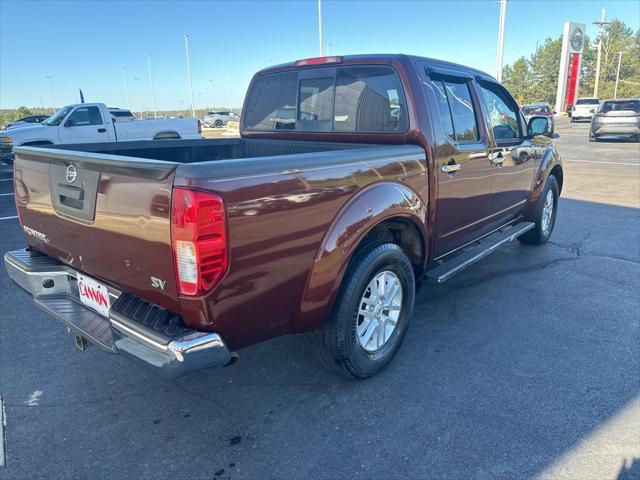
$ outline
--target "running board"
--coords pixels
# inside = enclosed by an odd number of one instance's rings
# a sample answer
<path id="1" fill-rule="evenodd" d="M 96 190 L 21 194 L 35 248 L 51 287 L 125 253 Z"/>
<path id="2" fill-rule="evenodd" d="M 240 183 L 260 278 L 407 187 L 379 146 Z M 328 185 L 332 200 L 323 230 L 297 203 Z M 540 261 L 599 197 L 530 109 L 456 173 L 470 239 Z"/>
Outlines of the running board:
<path id="1" fill-rule="evenodd" d="M 535 227 L 535 224 L 531 222 L 521 222 L 511 226 L 506 227 L 486 237 L 479 241 L 474 245 L 466 249 L 461 253 L 433 268 L 425 273 L 425 278 L 434 283 L 442 283 L 461 271 L 490 254 L 500 247 L 512 241 L 516 238 Z"/>

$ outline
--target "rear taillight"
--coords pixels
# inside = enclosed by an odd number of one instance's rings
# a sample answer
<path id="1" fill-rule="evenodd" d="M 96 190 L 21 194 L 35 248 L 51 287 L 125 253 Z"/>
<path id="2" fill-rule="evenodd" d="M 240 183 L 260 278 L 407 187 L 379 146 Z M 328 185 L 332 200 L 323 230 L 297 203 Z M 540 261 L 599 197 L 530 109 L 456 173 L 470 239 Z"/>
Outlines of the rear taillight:
<path id="1" fill-rule="evenodd" d="M 228 264 L 227 237 L 224 204 L 220 196 L 213 193 L 176 187 L 173 191 L 171 219 L 172 243 L 178 288 L 180 295 L 197 296 L 207 293 L 220 281 L 226 271 Z"/>

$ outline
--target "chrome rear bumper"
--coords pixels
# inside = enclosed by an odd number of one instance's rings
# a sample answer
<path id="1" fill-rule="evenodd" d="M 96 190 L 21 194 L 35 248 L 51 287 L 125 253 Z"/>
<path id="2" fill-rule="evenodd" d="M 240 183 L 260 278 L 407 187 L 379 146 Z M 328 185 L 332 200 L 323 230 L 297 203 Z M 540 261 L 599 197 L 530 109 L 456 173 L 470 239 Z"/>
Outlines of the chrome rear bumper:
<path id="1" fill-rule="evenodd" d="M 34 298 L 34 304 L 65 325 L 69 330 L 110 353 L 124 354 L 134 361 L 159 368 L 164 373 L 171 376 L 178 376 L 200 369 L 230 364 L 232 358 L 230 352 L 220 336 L 215 333 L 192 330 L 175 323 L 181 321 L 179 317 L 137 298 L 108 287 L 112 306 L 107 319 L 85 306 L 79 300 L 76 280 L 77 271 L 55 259 L 38 252 L 24 249 L 8 252 L 4 256 L 5 266 L 10 277 Z M 144 322 L 134 315 L 126 312 L 145 311 Z M 149 315 L 159 315 L 157 320 L 148 322 Z M 135 308 L 130 308 L 133 302 Z"/>

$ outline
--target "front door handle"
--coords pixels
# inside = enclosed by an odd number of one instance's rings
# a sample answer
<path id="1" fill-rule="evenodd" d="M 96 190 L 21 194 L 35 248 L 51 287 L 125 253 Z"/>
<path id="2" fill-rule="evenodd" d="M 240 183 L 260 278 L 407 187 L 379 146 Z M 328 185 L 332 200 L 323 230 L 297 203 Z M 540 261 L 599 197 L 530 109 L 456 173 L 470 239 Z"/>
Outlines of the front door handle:
<path id="1" fill-rule="evenodd" d="M 100 133 L 104 133 L 106 132 L 106 128 L 99 128 L 96 130 Z"/>
<path id="2" fill-rule="evenodd" d="M 441 166 L 441 171 L 447 173 L 452 173 L 460 170 L 462 166 L 461 164 L 447 164 Z"/>

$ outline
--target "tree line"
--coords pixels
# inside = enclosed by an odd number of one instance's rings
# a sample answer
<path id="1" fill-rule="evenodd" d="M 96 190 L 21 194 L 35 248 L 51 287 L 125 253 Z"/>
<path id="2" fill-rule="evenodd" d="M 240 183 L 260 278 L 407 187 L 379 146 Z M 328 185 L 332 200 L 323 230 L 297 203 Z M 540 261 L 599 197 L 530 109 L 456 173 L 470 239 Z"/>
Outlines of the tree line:
<path id="1" fill-rule="evenodd" d="M 602 45 L 600 75 L 598 94 L 599 99 L 613 98 L 618 62 L 618 53 L 622 51 L 622 58 L 617 97 L 640 97 L 640 29 L 635 32 L 621 20 L 616 19 L 602 28 Z M 523 56 L 510 65 L 505 66 L 503 73 L 503 82 L 521 105 L 527 103 L 545 101 L 555 105 L 562 41 L 562 35 L 555 39 L 547 38 L 528 59 Z M 576 96 L 587 97 L 593 95 L 594 89 L 597 57 L 598 37 L 592 41 L 585 36 L 579 90 Z"/>

